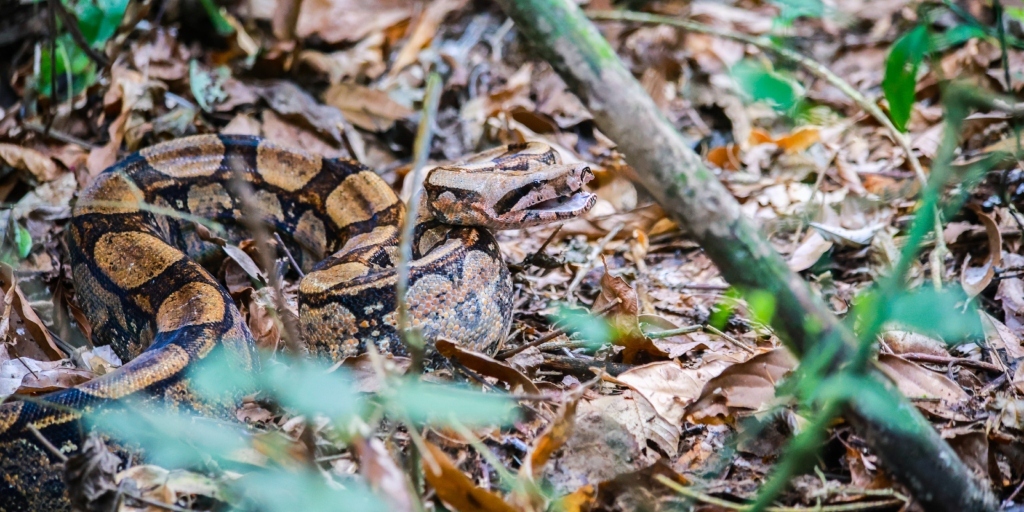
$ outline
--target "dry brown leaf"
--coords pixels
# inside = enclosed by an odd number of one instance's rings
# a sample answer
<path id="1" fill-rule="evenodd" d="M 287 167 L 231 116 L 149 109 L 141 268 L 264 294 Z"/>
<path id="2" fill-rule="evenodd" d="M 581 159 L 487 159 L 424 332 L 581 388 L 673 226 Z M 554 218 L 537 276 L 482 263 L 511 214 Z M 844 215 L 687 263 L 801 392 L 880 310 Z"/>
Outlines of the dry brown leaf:
<path id="1" fill-rule="evenodd" d="M 536 440 L 529 457 L 520 469 L 520 477 L 533 481 L 538 478 L 552 455 L 561 448 L 573 435 L 575 423 L 578 398 L 573 398 L 561 406 L 554 420 Z"/>
<path id="2" fill-rule="evenodd" d="M 220 501 L 225 499 L 221 492 L 220 486 L 211 478 L 201 474 L 183 470 L 169 470 L 153 465 L 137 465 L 120 472 L 116 475 L 116 480 L 120 486 L 123 482 L 129 488 L 137 488 L 140 495 L 153 501 L 170 505 L 176 504 L 183 497 L 203 497 Z M 125 512 L 154 512 L 160 508 L 148 505 L 140 507 L 129 506 L 127 501 L 117 510 Z"/>
<path id="3" fill-rule="evenodd" d="M 1019 338 L 1024 337 L 1024 280 L 1017 277 L 1000 279 L 994 299 L 1000 302 L 1004 313 L 1005 325 Z M 1024 268 L 1024 256 L 1007 252 L 1003 258 L 1005 266 L 1012 268 Z"/>
<path id="4" fill-rule="evenodd" d="M 601 280 L 601 292 L 592 306 L 592 311 L 599 311 L 604 310 L 616 301 L 620 303 L 607 312 L 607 316 L 617 332 L 613 343 L 625 347 L 622 353 L 623 363 L 632 364 L 640 354 L 660 359 L 668 358 L 668 354 L 662 350 L 643 334 L 640 328 L 638 316 L 640 308 L 639 300 L 635 289 L 620 277 L 611 275 L 606 265 Z"/>
<path id="5" fill-rule="evenodd" d="M 247 114 L 237 114 L 221 131 L 222 134 L 229 135 L 244 135 L 259 136 L 261 133 L 261 127 L 260 122 L 253 117 Z"/>
<path id="6" fill-rule="evenodd" d="M 390 455 L 383 442 L 375 437 L 364 438 L 358 437 L 350 443 L 354 448 L 359 458 L 360 473 L 369 484 L 389 505 L 389 510 L 402 512 L 419 510 L 413 503 L 419 498 L 414 498 L 411 492 L 411 486 L 404 472 Z"/>
<path id="7" fill-rule="evenodd" d="M 632 368 L 614 378 L 642 394 L 654 406 L 658 413 L 672 424 L 677 425 L 681 424 L 687 406 L 698 398 L 706 382 L 721 372 L 728 364 L 722 361 L 713 362 L 696 369 L 685 369 L 676 361 L 663 361 Z"/>
<path id="8" fill-rule="evenodd" d="M 567 494 L 584 485 L 611 480 L 620 475 L 636 471 L 651 464 L 661 456 L 646 447 L 649 440 L 672 458 L 676 452 L 680 432 L 678 426 L 670 424 L 660 416 L 643 396 L 630 390 L 619 395 L 600 396 L 592 400 L 581 400 L 577 408 L 574 431 L 564 446 L 559 457 L 551 460 L 544 469 L 545 478 L 553 485 L 558 493 Z"/>
<path id="9" fill-rule="evenodd" d="M 914 353 L 921 353 L 948 357 L 949 353 L 947 349 L 947 344 L 939 340 L 918 333 L 898 330 L 887 330 L 881 334 L 881 339 L 895 354 Z"/>
<path id="10" fill-rule="evenodd" d="M 987 342 L 995 350 L 1004 350 L 1009 358 L 1011 362 L 1024 358 L 1024 344 L 1020 335 L 1013 332 L 1003 323 L 983 311 L 979 311 Z"/>
<path id="11" fill-rule="evenodd" d="M 969 266 L 971 258 L 969 252 L 964 260 L 961 270 L 961 284 L 969 299 L 976 296 L 986 289 L 990 285 L 995 273 L 995 269 L 1002 264 L 1002 237 L 997 223 L 977 205 L 972 204 L 968 206 L 975 214 L 985 227 L 988 241 L 988 255 L 983 265 L 976 267 Z"/>
<path id="12" fill-rule="evenodd" d="M 59 174 L 59 169 L 53 160 L 36 150 L 26 147 L 13 144 L 4 143 L 0 143 L 0 161 L 4 162 L 14 168 L 28 171 L 33 175 L 35 179 L 41 182 L 46 182 L 55 179 Z"/>
<path id="13" fill-rule="evenodd" d="M 88 436 L 84 441 L 79 452 L 70 456 L 65 464 L 64 479 L 68 486 L 68 497 L 72 504 L 72 510 L 111 510 L 116 504 L 118 485 L 116 481 L 116 474 L 123 461 L 108 449 L 100 435 L 95 433 Z"/>
<path id="14" fill-rule="evenodd" d="M 326 139 L 338 143 L 342 142 L 342 131 L 344 123 L 344 118 L 340 110 L 335 107 L 321 104 L 308 93 L 291 82 L 283 81 L 277 81 L 268 85 L 255 89 L 274 112 L 291 122 L 313 130 Z"/>
<path id="15" fill-rule="evenodd" d="M 3 263 L 0 267 L 0 284 L 5 294 L 5 304 L 10 304 L 11 308 L 18 314 L 27 329 L 36 343 L 53 362 L 64 358 L 65 354 L 57 345 L 48 328 L 36 313 L 13 277 L 13 269 Z"/>
<path id="16" fill-rule="evenodd" d="M 42 361 L 26 358 L 9 358 L 6 345 L 0 345 L 0 400 L 15 393 L 25 395 L 35 395 L 68 388 L 87 381 L 93 378 L 95 374 L 89 371 L 74 368 L 69 360 L 53 361 Z"/>
<path id="17" fill-rule="evenodd" d="M 745 362 L 732 365 L 706 383 L 698 400 L 686 408 L 686 417 L 694 423 L 718 424 L 734 420 L 736 415 L 757 410 L 775 397 L 775 386 L 782 378 L 796 367 L 797 360 L 783 347 L 753 357 Z"/>
<path id="18" fill-rule="evenodd" d="M 799 272 L 806 270 L 812 266 L 825 254 L 833 247 L 833 242 L 825 240 L 817 230 L 811 230 L 789 258 L 787 263 L 792 271 Z"/>
<path id="19" fill-rule="evenodd" d="M 430 454 L 424 454 L 422 466 L 425 479 L 431 485 L 438 497 L 451 507 L 460 512 L 516 512 L 514 508 L 505 503 L 501 497 L 494 493 L 478 487 L 458 469 L 444 451 L 429 441 L 423 441 Z"/>
<path id="20" fill-rule="evenodd" d="M 343 82 L 332 85 L 323 95 L 324 102 L 341 110 L 347 120 L 354 125 L 367 131 L 376 132 L 387 131 L 397 120 L 410 118 L 415 112 L 410 108 L 395 101 L 384 91 L 349 82 Z"/>
<path id="21" fill-rule="evenodd" d="M 308 152 L 320 155 L 326 158 L 344 158 L 349 157 L 349 153 L 338 145 L 332 145 L 312 130 L 288 121 L 281 116 L 270 110 L 264 110 L 262 114 L 262 125 L 263 136 L 269 139 L 282 144 L 303 149 Z"/>
<path id="22" fill-rule="evenodd" d="M 493 377 L 510 385 L 513 393 L 520 389 L 524 392 L 531 394 L 539 394 L 540 391 L 530 378 L 513 368 L 484 354 L 466 349 L 447 339 L 439 339 L 434 343 L 437 349 L 443 356 L 485 376 Z"/>
<path id="23" fill-rule="evenodd" d="M 396 57 L 390 73 L 392 77 L 409 65 L 415 62 L 421 50 L 426 47 L 437 34 L 441 24 L 450 13 L 465 6 L 468 0 L 435 0 L 426 4 L 426 8 L 415 23 L 412 33 Z"/>
<path id="24" fill-rule="evenodd" d="M 302 3 L 295 34 L 302 40 L 316 34 L 327 43 L 353 42 L 358 41 L 371 34 L 382 31 L 410 18 L 420 2 L 413 0 L 306 0 Z"/>
<path id="25" fill-rule="evenodd" d="M 969 395 L 956 383 L 944 375 L 929 370 L 915 363 L 891 354 L 879 354 L 878 359 L 878 366 L 888 377 L 894 381 L 902 393 L 912 400 L 921 399 L 914 403 L 920 408 L 936 416 L 957 421 L 970 421 L 971 419 L 955 409 L 969 400 Z"/>

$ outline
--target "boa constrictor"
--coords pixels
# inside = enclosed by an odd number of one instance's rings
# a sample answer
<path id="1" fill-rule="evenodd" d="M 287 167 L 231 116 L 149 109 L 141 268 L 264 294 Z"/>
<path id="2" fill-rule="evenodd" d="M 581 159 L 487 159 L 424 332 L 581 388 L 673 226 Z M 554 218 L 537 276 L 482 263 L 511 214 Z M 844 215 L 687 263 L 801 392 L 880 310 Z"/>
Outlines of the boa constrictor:
<path id="1" fill-rule="evenodd" d="M 254 137 L 202 135 L 162 143 L 134 153 L 98 176 L 77 200 L 66 236 L 78 300 L 91 323 L 93 342 L 111 345 L 126 364 L 116 371 L 83 384 L 30 401 L 14 401 L 0 405 L 0 511 L 68 509 L 69 504 L 60 461 L 40 441 L 40 435 L 66 455 L 77 452 L 83 439 L 82 415 L 100 406 L 142 396 L 187 410 L 203 413 L 185 371 L 215 350 L 224 350 L 242 370 L 259 370 L 253 337 L 228 292 L 201 263 L 213 260 L 219 249 L 197 227 L 197 218 L 232 226 L 263 222 L 288 237 L 300 266 L 309 271 L 299 284 L 299 320 L 302 336 L 312 354 L 336 360 L 359 354 L 371 343 L 383 354 L 405 354 L 397 329 L 396 290 L 399 231 L 406 207 L 384 180 L 355 161 L 324 158 Z M 422 207 L 417 217 L 407 297 L 410 323 L 428 339 L 445 337 L 479 350 L 506 336 L 511 322 L 512 283 L 495 240 L 488 230 L 526 227 L 574 217 L 590 209 L 597 199 L 581 189 L 593 175 L 585 164 L 561 164 L 555 152 L 543 144 L 527 143 L 498 148 L 433 170 L 425 177 Z"/>

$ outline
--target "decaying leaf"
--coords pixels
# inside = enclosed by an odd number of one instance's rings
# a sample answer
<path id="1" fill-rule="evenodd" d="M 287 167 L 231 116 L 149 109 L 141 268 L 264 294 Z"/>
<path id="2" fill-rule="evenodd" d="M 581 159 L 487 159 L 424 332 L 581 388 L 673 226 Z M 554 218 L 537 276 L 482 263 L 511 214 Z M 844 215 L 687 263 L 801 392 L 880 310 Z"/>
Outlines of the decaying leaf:
<path id="1" fill-rule="evenodd" d="M 539 395 L 540 391 L 530 378 L 513 368 L 484 354 L 464 349 L 452 341 L 444 339 L 438 339 L 435 343 L 438 352 L 450 360 L 455 361 L 480 374 L 498 379 L 510 385 L 514 393 L 520 389 L 526 393 Z"/>
<path id="2" fill-rule="evenodd" d="M 429 452 L 423 456 L 423 472 L 426 480 L 434 490 L 439 498 L 459 512 L 516 512 L 513 508 L 506 504 L 498 495 L 476 486 L 451 460 L 440 448 L 426 440 L 425 444 Z"/>
<path id="3" fill-rule="evenodd" d="M 38 151 L 27 147 L 5 143 L 0 143 L 0 161 L 17 169 L 29 171 L 35 179 L 41 182 L 51 181 L 58 176 L 59 170 L 53 160 L 44 155 Z"/>
<path id="4" fill-rule="evenodd" d="M 617 345 L 625 347 L 622 354 L 624 362 L 631 363 L 641 354 L 660 359 L 668 358 L 668 354 L 663 351 L 642 333 L 639 323 L 638 316 L 640 309 L 640 303 L 635 289 L 620 277 L 611 275 L 605 265 L 605 271 L 601 279 L 601 293 L 595 301 L 592 309 L 596 311 L 606 309 L 618 300 L 618 305 L 613 307 L 607 314 L 611 320 L 617 334 L 612 341 Z"/>
<path id="5" fill-rule="evenodd" d="M 706 383 L 697 401 L 687 407 L 685 413 L 688 420 L 694 423 L 705 423 L 714 424 L 733 421 L 737 414 L 748 413 L 757 410 L 775 397 L 775 388 L 779 381 L 795 368 L 797 360 L 785 349 L 780 348 L 755 356 L 744 362 L 730 366 Z"/>
<path id="6" fill-rule="evenodd" d="M 915 402 L 918 407 L 936 416 L 959 421 L 970 421 L 970 417 L 966 416 L 959 408 L 970 398 L 959 385 L 940 373 L 928 370 L 918 364 L 906 360 L 898 356 L 887 354 L 880 354 L 878 358 L 878 366 L 887 376 L 895 382 L 902 393 Z"/>
<path id="7" fill-rule="evenodd" d="M 380 440 L 374 437 L 365 438 L 359 437 L 353 443 L 360 462 L 360 471 L 369 484 L 382 496 L 388 501 L 391 510 L 399 512 L 411 512 L 418 509 L 414 506 L 415 499 L 412 494 L 410 484 L 404 472 L 393 459 L 384 445 Z"/>
<path id="8" fill-rule="evenodd" d="M 722 361 L 714 362 L 693 370 L 682 368 L 677 361 L 663 361 L 635 367 L 620 374 L 615 378 L 645 396 L 660 414 L 673 425 L 681 424 L 687 406 L 698 398 L 705 383 L 724 369 L 728 365 Z"/>
<path id="9" fill-rule="evenodd" d="M 969 252 L 964 260 L 961 270 L 961 285 L 969 298 L 978 295 L 988 287 L 995 274 L 995 269 L 1002 264 L 1002 239 L 999 228 L 993 218 L 974 205 L 972 210 L 985 227 L 988 240 L 988 256 L 981 266 L 970 266 L 971 257 Z"/>
<path id="10" fill-rule="evenodd" d="M 323 98 L 326 104 L 340 109 L 346 119 L 356 126 L 368 131 L 383 131 L 389 129 L 395 121 L 411 117 L 415 113 L 412 109 L 395 101 L 384 91 L 348 82 L 342 82 L 333 85 L 325 92 Z"/>

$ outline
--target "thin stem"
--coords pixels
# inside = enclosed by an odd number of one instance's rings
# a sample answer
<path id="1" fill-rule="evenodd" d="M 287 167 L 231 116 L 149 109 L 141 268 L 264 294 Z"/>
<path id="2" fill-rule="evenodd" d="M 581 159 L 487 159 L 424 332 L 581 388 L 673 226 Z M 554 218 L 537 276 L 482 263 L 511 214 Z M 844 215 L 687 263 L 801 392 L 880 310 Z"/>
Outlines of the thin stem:
<path id="1" fill-rule="evenodd" d="M 406 214 L 401 233 L 397 283 L 396 284 L 396 299 L 398 307 L 398 325 L 404 339 L 410 346 L 422 347 L 422 340 L 417 336 L 408 336 L 407 331 L 409 325 L 407 295 L 409 276 L 409 263 L 412 259 L 412 246 L 421 198 L 422 179 L 421 174 L 429 156 L 433 132 L 433 124 L 437 111 L 443 86 L 441 73 L 432 69 L 427 79 L 420 122 L 414 146 L 414 169 L 412 177 L 413 185 Z"/>

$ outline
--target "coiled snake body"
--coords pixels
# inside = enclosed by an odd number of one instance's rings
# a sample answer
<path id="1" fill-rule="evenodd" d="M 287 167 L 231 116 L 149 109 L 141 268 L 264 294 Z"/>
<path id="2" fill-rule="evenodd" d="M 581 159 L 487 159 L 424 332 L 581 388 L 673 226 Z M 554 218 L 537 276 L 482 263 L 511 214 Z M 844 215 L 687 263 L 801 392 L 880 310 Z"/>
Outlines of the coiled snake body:
<path id="1" fill-rule="evenodd" d="M 299 284 L 299 320 L 303 339 L 313 354 L 337 360 L 359 354 L 371 343 L 384 354 L 404 354 L 396 324 L 395 288 L 399 230 L 406 208 L 388 185 L 373 172 L 352 161 L 323 158 L 253 137 L 200 135 L 163 143 L 133 154 L 98 176 L 76 203 L 67 236 L 77 297 L 92 325 L 92 341 L 111 344 L 122 359 L 131 361 L 120 369 L 76 387 L 41 397 L 43 402 L 12 402 L 0 405 L 0 511 L 65 509 L 69 507 L 59 459 L 42 445 L 33 429 L 67 455 L 76 452 L 82 439 L 81 415 L 98 406 L 135 396 L 194 410 L 195 398 L 186 377 L 186 368 L 222 347 L 242 369 L 259 369 L 252 336 L 230 295 L 200 263 L 217 249 L 201 236 L 194 219 L 203 218 L 230 225 L 258 217 L 289 238 L 300 266 L 310 271 Z M 442 336 L 481 350 L 507 334 L 511 320 L 512 283 L 490 230 L 524 227 L 574 217 L 592 208 L 596 198 L 580 190 L 591 175 L 586 165 L 560 164 L 556 153 L 543 144 L 527 143 L 497 149 L 431 171 L 424 182 L 423 207 L 418 215 L 407 294 L 410 323 L 431 340 Z"/>

